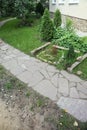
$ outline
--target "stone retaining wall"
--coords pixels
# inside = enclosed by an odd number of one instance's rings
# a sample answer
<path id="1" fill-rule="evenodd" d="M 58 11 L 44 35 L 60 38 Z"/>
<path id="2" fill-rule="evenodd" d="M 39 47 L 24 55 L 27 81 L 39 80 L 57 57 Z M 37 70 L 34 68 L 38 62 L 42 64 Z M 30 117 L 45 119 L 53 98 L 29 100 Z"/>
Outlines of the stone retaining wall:
<path id="1" fill-rule="evenodd" d="M 74 27 L 83 32 L 87 32 L 87 20 L 74 17 L 63 15 L 62 14 L 62 19 L 65 24 L 66 18 L 69 18 L 73 21 Z"/>

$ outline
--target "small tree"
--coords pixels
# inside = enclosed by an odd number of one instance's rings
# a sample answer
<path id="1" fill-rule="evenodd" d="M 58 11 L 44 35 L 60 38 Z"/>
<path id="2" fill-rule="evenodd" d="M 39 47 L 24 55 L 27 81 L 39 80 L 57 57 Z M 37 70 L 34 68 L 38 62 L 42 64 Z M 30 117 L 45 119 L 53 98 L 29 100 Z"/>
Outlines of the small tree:
<path id="1" fill-rule="evenodd" d="M 40 14 L 42 16 L 44 12 L 44 8 L 42 4 L 41 3 L 40 1 L 38 4 L 37 2 L 36 9 L 36 14 Z"/>
<path id="2" fill-rule="evenodd" d="M 41 31 L 40 29 L 41 33 L 41 36 L 42 40 L 46 41 L 50 41 L 53 37 L 53 33 L 54 29 L 53 24 L 50 18 L 50 15 L 48 9 L 45 9 L 44 14 L 42 17 L 41 26 Z"/>
<path id="3" fill-rule="evenodd" d="M 62 21 L 61 18 L 61 12 L 58 10 L 57 9 L 54 15 L 54 25 L 57 29 L 57 27 L 61 26 Z"/>

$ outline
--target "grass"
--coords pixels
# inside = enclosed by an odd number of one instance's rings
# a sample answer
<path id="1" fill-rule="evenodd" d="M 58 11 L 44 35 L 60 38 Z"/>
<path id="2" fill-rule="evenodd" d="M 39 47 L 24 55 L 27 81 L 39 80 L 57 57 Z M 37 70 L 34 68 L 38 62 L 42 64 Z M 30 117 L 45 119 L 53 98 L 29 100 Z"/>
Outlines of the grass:
<path id="1" fill-rule="evenodd" d="M 11 17 L 1 17 L 0 20 L 1 21 L 5 20 Z"/>
<path id="2" fill-rule="evenodd" d="M 0 38 L 9 44 L 18 49 L 22 51 L 27 54 L 29 54 L 30 51 L 42 45 L 43 44 L 40 39 L 39 29 L 38 25 L 39 27 L 39 20 L 35 19 L 35 21 L 34 26 L 30 27 L 20 27 L 22 28 L 17 27 L 17 26 L 19 22 L 19 20 L 17 19 L 13 20 L 12 20 L 8 22 L 0 28 Z"/>
<path id="3" fill-rule="evenodd" d="M 86 80 L 87 80 L 87 57 L 83 62 L 78 65 L 73 71 L 76 75 L 77 73 L 77 71 L 81 71 L 83 73 L 79 76 L 82 78 Z"/>
<path id="4" fill-rule="evenodd" d="M 0 98 L 5 98 L 2 100 L 6 101 L 11 102 L 9 105 L 15 102 L 15 107 L 17 105 L 19 105 L 18 110 L 19 115 L 20 115 L 19 111 L 24 112 L 25 106 L 28 107 L 28 111 L 26 111 L 27 113 L 33 113 L 29 115 L 29 120 L 30 119 L 34 117 L 32 115 L 36 115 L 40 113 L 41 117 L 42 117 L 41 111 L 45 112 L 46 110 L 46 114 L 45 116 L 43 112 L 45 122 L 43 122 L 49 125 L 53 126 L 54 130 L 58 130 L 56 129 L 63 130 L 87 130 L 87 123 L 82 123 L 77 120 L 70 115 L 66 112 L 63 110 L 62 110 L 55 104 L 49 99 L 44 97 L 37 93 L 33 90 L 32 89 L 27 87 L 28 86 L 17 79 L 11 74 L 0 65 L 0 87 L 1 85 L 0 92 Z M 77 122 L 78 124 L 78 126 L 74 126 L 74 122 Z M 15 97 L 15 100 L 13 97 L 13 101 L 11 98 L 8 97 L 11 96 Z M 4 88 L 4 90 L 2 93 L 2 89 Z M 48 107 L 50 111 L 50 113 L 49 114 Z M 6 130 L 9 130 L 9 128 L 6 128 Z M 5 130 L 4 127 L 3 125 L 3 130 Z M 8 108 L 10 107 L 12 106 L 8 106 Z M 27 119 L 28 117 L 28 116 L 26 117 Z M 3 95 L 5 94 L 6 96 Z M 18 104 L 16 104 L 17 103 L 18 101 Z M 19 109 L 20 107 L 20 111 Z M 35 121 L 35 118 L 34 119 Z M 22 123 L 22 120 L 21 121 Z"/>

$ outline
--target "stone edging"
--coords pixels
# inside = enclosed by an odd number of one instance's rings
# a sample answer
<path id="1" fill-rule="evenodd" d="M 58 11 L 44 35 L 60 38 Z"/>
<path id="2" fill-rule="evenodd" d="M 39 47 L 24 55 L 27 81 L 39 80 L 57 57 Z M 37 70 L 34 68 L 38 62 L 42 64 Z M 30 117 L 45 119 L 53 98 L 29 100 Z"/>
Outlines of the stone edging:
<path id="1" fill-rule="evenodd" d="M 70 49 L 60 46 L 54 45 L 52 46 L 58 49 L 64 50 L 68 50 Z M 76 53 L 80 53 L 80 51 L 75 50 Z"/>
<path id="2" fill-rule="evenodd" d="M 52 43 L 48 42 L 42 46 L 31 51 L 30 54 L 34 56 L 36 53 L 43 49 L 44 49 Z"/>

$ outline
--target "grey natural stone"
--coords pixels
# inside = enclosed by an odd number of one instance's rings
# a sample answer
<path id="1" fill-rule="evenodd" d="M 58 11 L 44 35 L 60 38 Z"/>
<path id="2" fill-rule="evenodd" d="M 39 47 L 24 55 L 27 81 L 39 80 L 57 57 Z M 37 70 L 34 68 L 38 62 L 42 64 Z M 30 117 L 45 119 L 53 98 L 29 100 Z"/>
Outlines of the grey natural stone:
<path id="1" fill-rule="evenodd" d="M 54 66 L 50 65 L 51 66 L 47 66 L 46 70 L 47 68 L 47 71 L 55 73 L 58 73 L 59 72 Z"/>
<path id="2" fill-rule="evenodd" d="M 86 122 L 87 120 L 87 101 L 86 100 L 76 99 L 69 98 L 65 97 L 61 97 L 59 101 L 57 102 L 58 106 L 59 106 L 63 109 L 64 109 L 69 113 L 79 120 L 83 121 L 81 122 Z"/>
<path id="3" fill-rule="evenodd" d="M 53 100 L 57 100 L 57 88 L 54 87 L 50 82 L 51 81 L 45 80 L 44 80 L 37 85 L 35 86 L 37 87 L 32 88 L 35 90 L 45 96 Z"/>
<path id="4" fill-rule="evenodd" d="M 17 78 L 21 80 L 21 81 L 25 83 L 29 83 L 29 79 L 33 78 L 32 77 L 32 73 L 27 71 L 25 71 L 23 72 L 18 75 L 17 74 Z"/>
<path id="5" fill-rule="evenodd" d="M 57 90 L 65 96 L 68 96 L 69 94 L 69 93 L 68 80 L 64 78 L 60 78 L 58 79 L 58 83 L 59 89 Z"/>
<path id="6" fill-rule="evenodd" d="M 59 87 L 58 84 L 58 74 L 55 74 L 51 79 L 51 81 L 54 85 L 55 87 Z"/>
<path id="7" fill-rule="evenodd" d="M 79 97 L 83 99 L 87 99 L 87 95 L 81 92 L 79 92 Z"/>
<path id="8" fill-rule="evenodd" d="M 17 67 L 18 65 L 16 60 L 14 59 L 11 60 L 7 62 L 2 62 L 1 64 L 7 69 L 11 70 Z"/>
<path id="9" fill-rule="evenodd" d="M 77 76 L 73 74 L 69 74 L 69 73 L 63 70 L 62 69 L 61 73 L 64 77 L 70 81 L 75 82 L 81 82 L 82 80 Z"/>
<path id="10" fill-rule="evenodd" d="M 70 82 L 69 85 L 70 88 L 75 87 L 76 87 L 76 83 L 74 82 Z"/>
<path id="11" fill-rule="evenodd" d="M 78 92 L 75 87 L 71 87 L 73 88 L 70 88 L 70 97 L 73 98 L 79 98 L 79 96 Z"/>
<path id="12" fill-rule="evenodd" d="M 83 93 L 87 95 L 87 89 L 79 83 L 77 85 L 77 90 L 78 90 Z"/>

